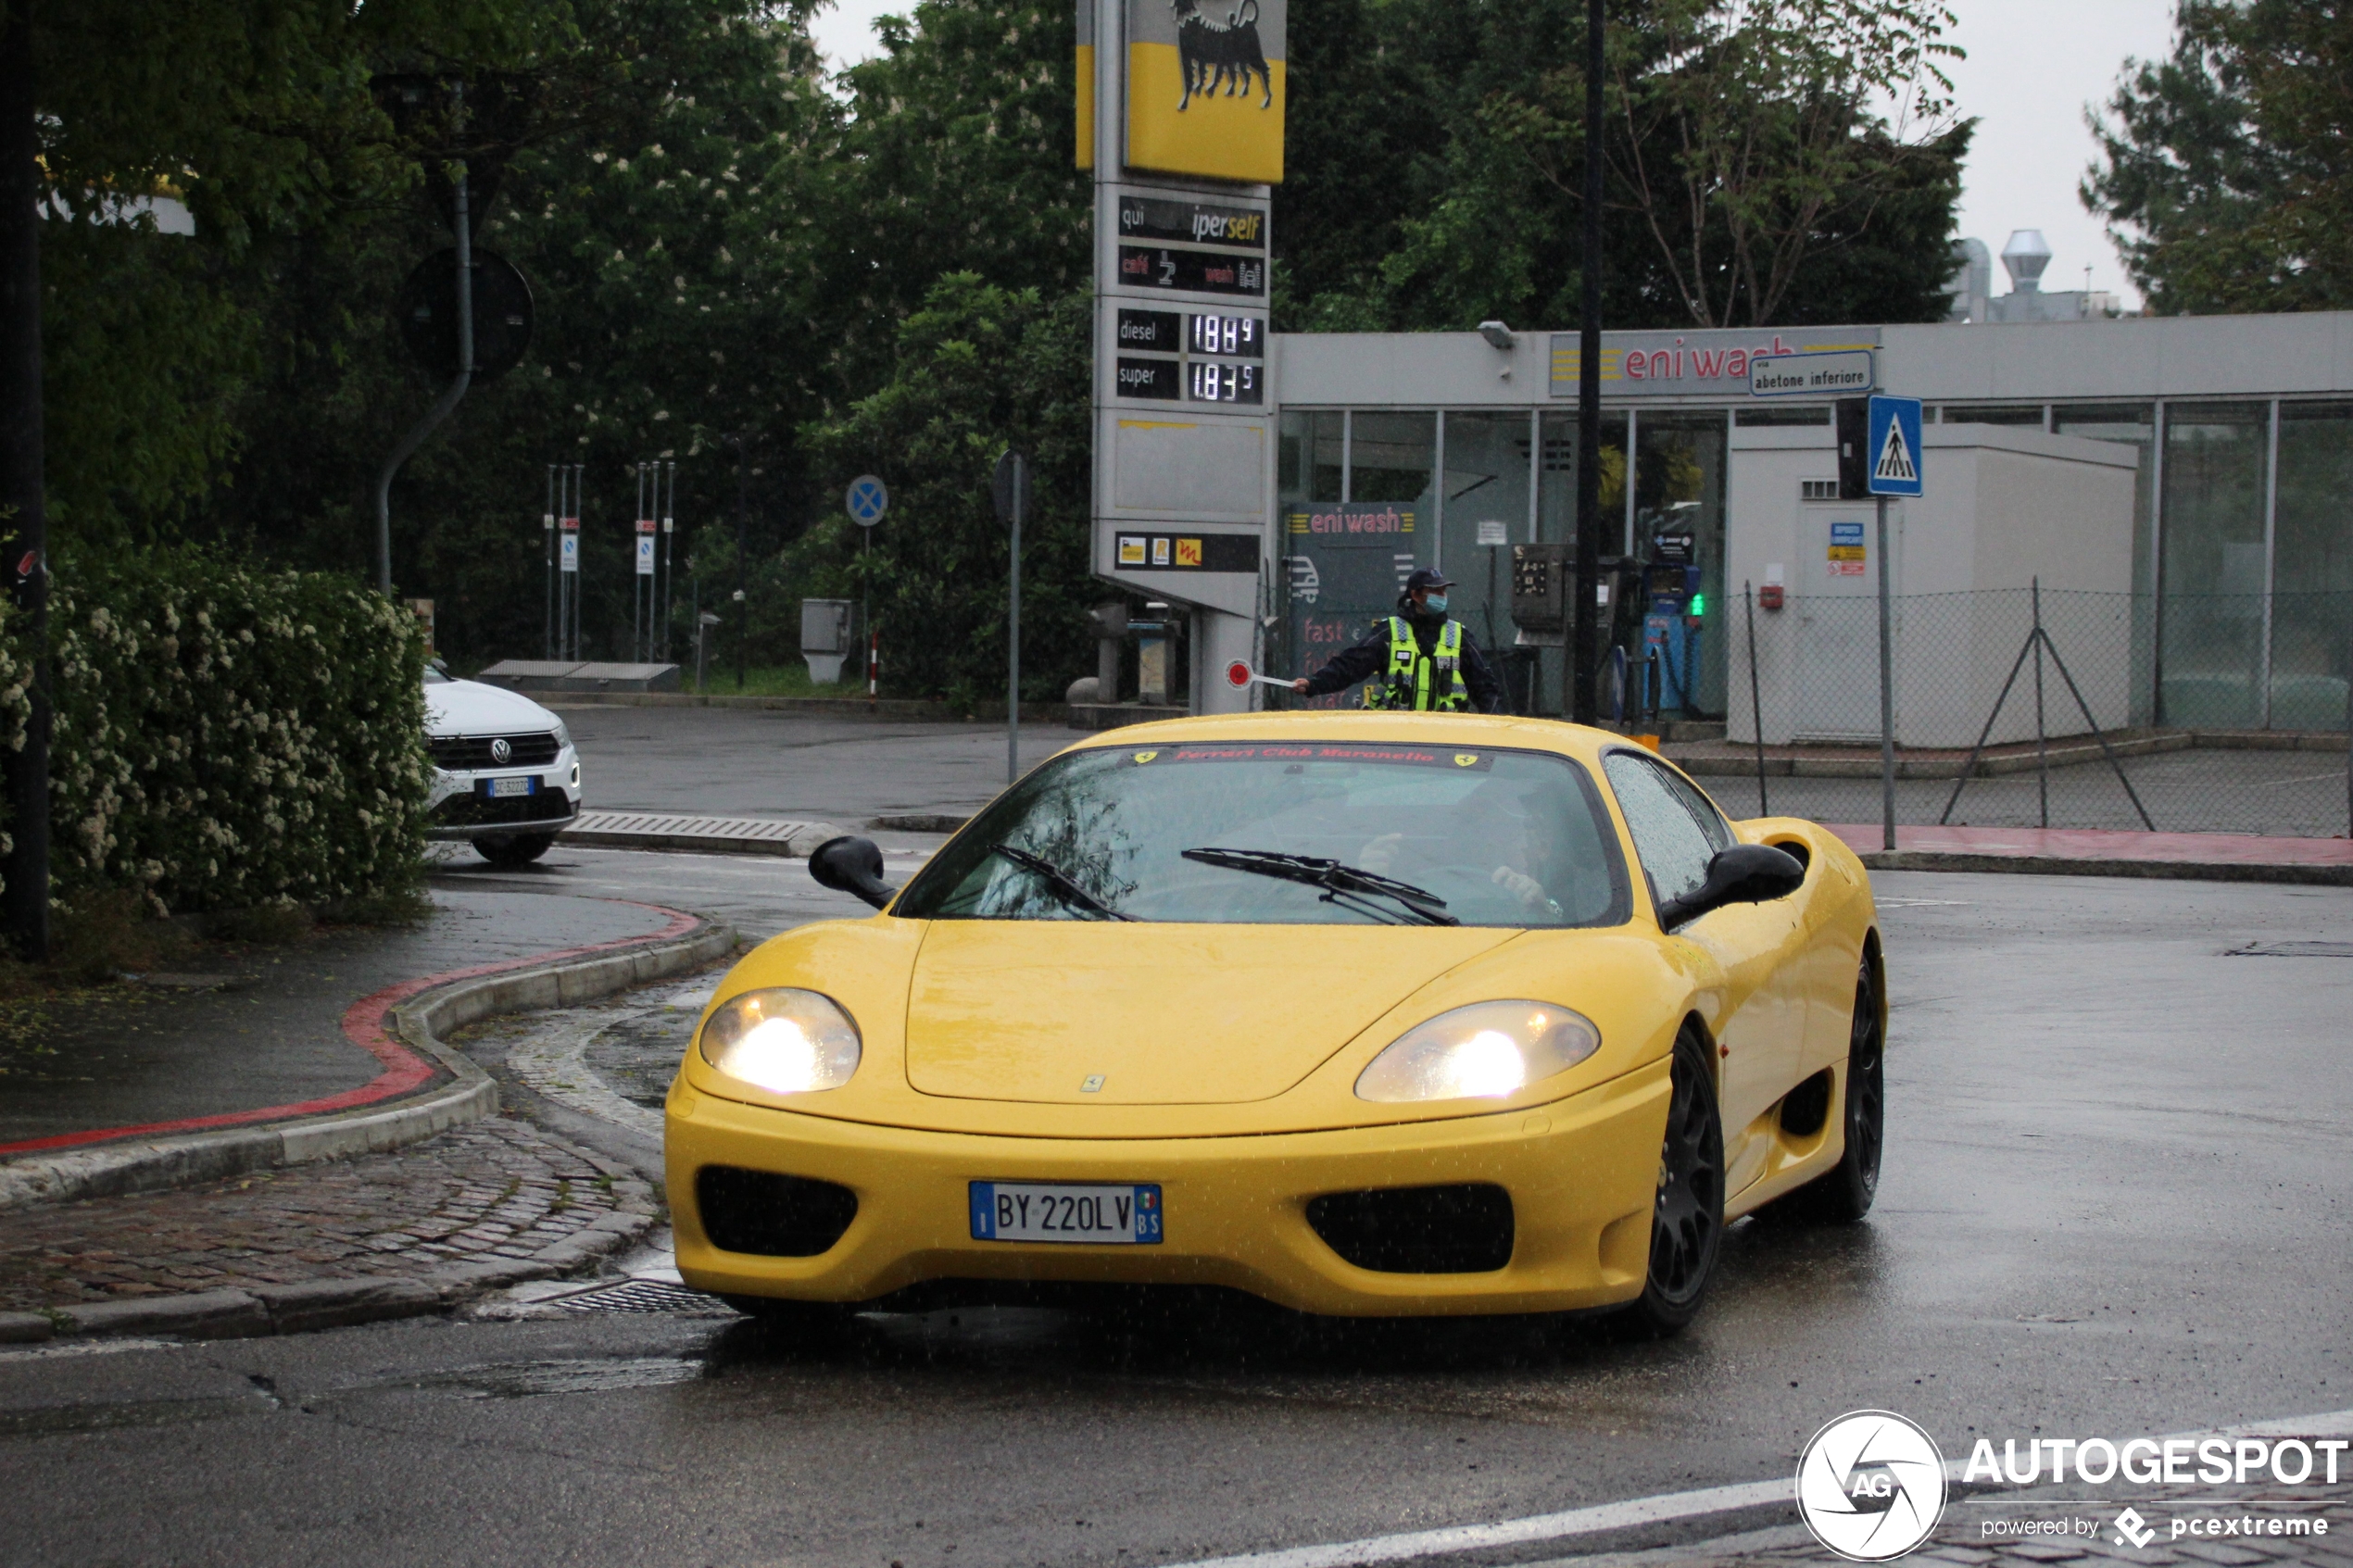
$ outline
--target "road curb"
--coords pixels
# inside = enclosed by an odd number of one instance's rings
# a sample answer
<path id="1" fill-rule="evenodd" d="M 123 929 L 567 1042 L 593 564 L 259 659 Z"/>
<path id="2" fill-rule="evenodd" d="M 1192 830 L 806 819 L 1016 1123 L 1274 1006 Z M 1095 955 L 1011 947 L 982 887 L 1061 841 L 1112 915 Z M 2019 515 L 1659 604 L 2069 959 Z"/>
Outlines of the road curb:
<path id="1" fill-rule="evenodd" d="M 2353 866 L 2208 861 L 2166 861 L 2115 859 L 2002 855 L 1901 849 L 1861 854 L 1861 861 L 1869 870 L 2088 876 L 2327 886 L 2353 886 Z"/>
<path id="2" fill-rule="evenodd" d="M 497 1109 L 497 1084 L 477 1063 L 442 1042 L 445 1034 L 494 1014 L 577 1005 L 698 967 L 734 951 L 736 933 L 725 923 L 699 918 L 693 930 L 451 982 L 394 1002 L 383 1020 L 387 1032 L 450 1073 L 449 1080 L 407 1099 L 337 1113 L 18 1159 L 0 1164 L 0 1213 L 18 1207 L 170 1189 L 266 1169 L 394 1149 L 491 1114 Z"/>
<path id="3" fill-rule="evenodd" d="M 242 1338 L 296 1333 L 446 1312 L 485 1294 L 528 1281 L 565 1276 L 637 1239 L 654 1224 L 658 1213 L 651 1187 L 624 1166 L 540 1131 L 536 1135 L 592 1165 L 611 1181 L 616 1206 L 586 1226 L 523 1258 L 495 1257 L 449 1264 L 414 1275 L 321 1279 L 242 1289 L 227 1289 L 88 1304 L 34 1311 L 0 1312 L 0 1344 L 36 1344 L 54 1340 L 132 1336 L 191 1339 Z"/>

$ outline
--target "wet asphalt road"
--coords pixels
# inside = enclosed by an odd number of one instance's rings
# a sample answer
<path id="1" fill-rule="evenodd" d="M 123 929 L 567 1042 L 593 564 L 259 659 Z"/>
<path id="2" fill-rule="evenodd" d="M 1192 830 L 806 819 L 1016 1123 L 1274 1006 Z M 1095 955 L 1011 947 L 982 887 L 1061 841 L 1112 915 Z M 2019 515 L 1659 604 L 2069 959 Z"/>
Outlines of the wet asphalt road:
<path id="1" fill-rule="evenodd" d="M 556 703 L 584 758 L 585 802 L 594 809 L 677 811 L 824 820 L 857 832 L 874 816 L 903 812 L 971 813 L 1006 784 L 1006 726 L 822 716 L 759 709 L 625 707 Z M 1021 727 L 1020 761 L 1025 770 L 1086 736 L 1059 724 L 1030 722 Z"/>
<path id="2" fill-rule="evenodd" d="M 603 1314 L 515 1322 L 420 1322 L 271 1340 L 79 1354 L 0 1352 L 0 1555 L 12 1563 L 204 1562 L 1136 1564 L 1523 1515 L 1718 1483 L 1785 1478 L 1803 1441 L 1829 1417 L 1866 1405 L 1906 1412 L 1957 1455 L 1978 1433 L 2135 1435 L 2353 1407 L 2345 1281 L 2353 1248 L 2353 1054 L 2345 1050 L 2353 959 L 2224 957 L 2250 941 L 2353 942 L 2353 891 L 1900 872 L 1881 876 L 1894 999 L 1890 1152 L 1879 1209 L 1852 1231 L 1737 1227 L 1708 1309 L 1678 1341 L 1623 1345 L 1574 1323 L 1317 1325 L 1254 1311 L 989 1312 L 868 1320 L 841 1345 L 797 1343 L 727 1316 Z M 628 894 L 729 912 L 755 931 L 856 907 L 809 887 L 799 863 L 560 851 L 541 872 L 497 884 Z"/>

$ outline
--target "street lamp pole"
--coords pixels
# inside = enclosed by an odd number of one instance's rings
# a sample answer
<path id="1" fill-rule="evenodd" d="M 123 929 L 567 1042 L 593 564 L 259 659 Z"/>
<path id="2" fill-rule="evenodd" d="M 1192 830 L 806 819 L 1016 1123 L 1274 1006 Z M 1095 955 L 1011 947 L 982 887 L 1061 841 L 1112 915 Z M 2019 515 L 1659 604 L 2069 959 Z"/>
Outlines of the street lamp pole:
<path id="1" fill-rule="evenodd" d="M 1577 722 L 1591 723 L 1598 717 L 1596 682 L 1604 627 L 1597 603 L 1600 588 L 1600 475 L 1599 471 L 1602 270 L 1604 0 L 1588 0 L 1584 133 L 1585 137 L 1580 269 L 1582 305 L 1579 338 L 1579 430 L 1576 460 L 1575 581 L 1568 680 L 1571 687 L 1564 710 Z"/>

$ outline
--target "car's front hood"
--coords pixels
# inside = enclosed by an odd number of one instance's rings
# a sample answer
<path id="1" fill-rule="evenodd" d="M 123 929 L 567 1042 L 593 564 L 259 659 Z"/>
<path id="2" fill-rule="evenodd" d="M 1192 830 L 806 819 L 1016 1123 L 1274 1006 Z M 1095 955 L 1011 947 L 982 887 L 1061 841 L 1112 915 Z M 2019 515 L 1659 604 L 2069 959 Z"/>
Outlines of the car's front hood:
<path id="1" fill-rule="evenodd" d="M 1413 992 L 1456 966 L 1513 938 L 1512 930 L 1348 924 L 1241 927 L 1146 922 L 943 921 L 930 924 L 911 976 L 904 1051 L 909 1083 L 923 1094 L 958 1098 L 1103 1105 L 1223 1104 L 1267 1099 L 1287 1091 Z"/>
<path id="2" fill-rule="evenodd" d="M 479 682 L 454 681 L 426 684 L 425 691 L 427 734 L 434 737 L 544 733 L 554 730 L 560 721 L 555 714 L 523 695 Z"/>

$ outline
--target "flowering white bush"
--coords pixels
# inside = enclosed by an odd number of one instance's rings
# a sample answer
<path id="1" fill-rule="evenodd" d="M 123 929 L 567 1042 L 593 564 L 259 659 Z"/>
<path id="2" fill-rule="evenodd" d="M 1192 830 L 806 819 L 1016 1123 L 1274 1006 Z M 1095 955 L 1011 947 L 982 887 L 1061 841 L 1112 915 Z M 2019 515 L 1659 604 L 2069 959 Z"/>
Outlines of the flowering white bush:
<path id="1" fill-rule="evenodd" d="M 242 907 L 286 899 L 308 902 L 378 892 L 412 883 L 420 868 L 428 781 L 422 679 L 425 638 L 413 615 L 339 577 L 246 569 L 194 551 L 164 550 L 102 563 L 66 562 L 55 579 L 50 609 L 56 721 L 51 746 L 52 880 L 59 897 L 92 888 L 133 889 L 161 911 Z M 0 740 L 20 747 L 29 709 L 19 620 L 0 621 Z"/>

